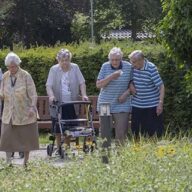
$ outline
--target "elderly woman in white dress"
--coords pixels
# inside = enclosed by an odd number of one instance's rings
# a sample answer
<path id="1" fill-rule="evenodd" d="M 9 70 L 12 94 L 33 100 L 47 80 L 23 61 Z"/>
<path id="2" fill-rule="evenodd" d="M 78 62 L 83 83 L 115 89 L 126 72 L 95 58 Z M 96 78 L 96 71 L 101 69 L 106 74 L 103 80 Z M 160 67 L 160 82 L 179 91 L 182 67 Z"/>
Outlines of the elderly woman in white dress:
<path id="1" fill-rule="evenodd" d="M 70 51 L 66 49 L 61 49 L 58 53 L 56 58 L 58 62 L 59 63 L 53 66 L 52 66 L 49 72 L 47 81 L 46 85 L 47 93 L 49 97 L 49 99 L 50 105 L 54 100 L 59 102 L 60 103 L 64 103 L 72 101 L 76 101 L 79 100 L 80 91 L 83 100 L 88 100 L 87 94 L 86 93 L 86 89 L 85 80 L 77 64 L 71 62 L 72 55 Z M 63 113 L 62 115 L 63 119 L 72 119 L 76 118 L 76 115 L 75 110 L 73 105 L 70 105 L 62 111 Z M 59 149 L 61 142 L 61 136 L 59 127 L 57 125 L 56 130 L 57 135 L 56 133 L 57 148 Z M 66 138 L 67 144 L 69 144 L 69 138 Z M 55 123 L 53 119 L 53 128 Z"/>
<path id="2" fill-rule="evenodd" d="M 0 144 L 0 150 L 6 152 L 7 158 L 7 163 L 11 164 L 11 156 L 12 152 L 23 151 L 24 153 L 24 161 L 23 163 L 26 167 L 29 157 L 29 153 L 31 150 L 35 150 L 39 149 L 38 137 L 37 118 L 37 111 L 36 107 L 37 97 L 36 88 L 33 80 L 30 74 L 26 71 L 21 68 L 20 67 L 21 60 L 16 54 L 11 52 L 6 56 L 5 61 L 8 71 L 4 73 L 1 86 L 0 95 L 1 98 L 4 102 L 3 114 L 2 119 L 2 128 Z"/>

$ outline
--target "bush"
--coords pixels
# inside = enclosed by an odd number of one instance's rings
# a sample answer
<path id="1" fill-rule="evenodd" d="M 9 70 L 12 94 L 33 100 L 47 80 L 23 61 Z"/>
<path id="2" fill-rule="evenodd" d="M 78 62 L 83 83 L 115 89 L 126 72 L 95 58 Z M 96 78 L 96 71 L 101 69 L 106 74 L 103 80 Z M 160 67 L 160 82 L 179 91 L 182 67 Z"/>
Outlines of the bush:
<path id="1" fill-rule="evenodd" d="M 124 53 L 124 59 L 127 60 L 130 52 L 136 49 L 141 49 L 149 60 L 155 63 L 158 67 L 161 75 L 165 84 L 166 89 L 165 106 L 165 127 L 169 126 L 172 132 L 179 129 L 186 130 L 191 128 L 192 121 L 191 117 L 192 111 L 192 87 L 191 83 L 192 75 L 191 71 L 186 71 L 183 65 L 176 65 L 172 58 L 168 58 L 166 54 L 165 49 L 160 45 L 155 43 L 149 42 L 138 42 L 134 43 L 131 41 L 113 41 L 109 42 L 104 42 L 98 45 L 91 47 L 89 43 L 74 44 L 68 45 L 58 45 L 52 48 L 46 47 L 40 47 L 27 50 L 24 50 L 17 48 L 16 52 L 21 58 L 23 62 L 22 67 L 31 73 L 36 85 L 37 89 L 39 95 L 46 95 L 45 86 L 46 81 L 49 70 L 52 65 L 56 63 L 55 57 L 57 52 L 64 47 L 69 49 L 73 54 L 72 61 L 76 63 L 80 66 L 81 70 L 84 75 L 86 80 L 87 88 L 88 95 L 97 95 L 99 91 L 95 85 L 98 73 L 103 62 L 107 61 L 107 56 L 110 49 L 115 46 L 121 47 Z M 2 64 L 3 70 L 5 70 L 3 63 L 8 50 L 4 50 L 0 52 L 0 61 Z"/>
<path id="2" fill-rule="evenodd" d="M 98 73 L 102 64 L 107 60 L 108 53 L 111 48 L 115 46 L 121 47 L 124 53 L 124 59 L 127 60 L 128 58 L 128 54 L 135 49 L 142 49 L 148 58 L 154 62 L 158 64 L 161 54 L 164 54 L 161 45 L 152 44 L 149 42 L 143 42 L 133 43 L 130 41 L 119 42 L 117 41 L 112 42 L 104 42 L 100 44 L 93 47 L 88 43 L 82 43 L 78 45 L 76 44 L 67 45 L 63 44 L 62 45 L 58 45 L 52 48 L 50 47 L 42 47 L 34 48 L 27 50 L 17 49 L 15 52 L 21 57 L 22 61 L 22 68 L 23 68 L 30 72 L 35 82 L 37 89 L 39 95 L 46 95 L 45 85 L 47 77 L 49 70 L 52 65 L 57 63 L 55 58 L 58 51 L 63 47 L 67 48 L 71 51 L 73 55 L 72 62 L 76 63 L 80 66 L 81 70 L 85 77 L 87 85 L 88 94 L 93 95 L 98 94 L 98 88 L 97 90 L 95 84 L 97 77 Z M 0 52 L 0 60 L 4 72 L 6 70 L 3 64 L 5 57 L 9 50 L 4 50 Z"/>

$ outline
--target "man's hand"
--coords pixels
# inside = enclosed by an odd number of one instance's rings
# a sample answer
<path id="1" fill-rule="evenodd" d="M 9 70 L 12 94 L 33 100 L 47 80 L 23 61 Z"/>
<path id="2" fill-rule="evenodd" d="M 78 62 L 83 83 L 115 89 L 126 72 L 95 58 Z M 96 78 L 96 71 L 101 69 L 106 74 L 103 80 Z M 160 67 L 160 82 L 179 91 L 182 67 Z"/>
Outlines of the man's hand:
<path id="1" fill-rule="evenodd" d="M 128 99 L 126 98 L 130 95 L 130 91 L 128 90 L 124 92 L 118 99 L 119 103 L 123 103 Z"/>
<path id="2" fill-rule="evenodd" d="M 159 102 L 159 104 L 156 109 L 157 116 L 159 116 L 163 111 L 163 103 L 161 102 Z"/>
<path id="3" fill-rule="evenodd" d="M 136 89 L 133 83 L 130 83 L 129 88 L 131 94 L 134 95 L 136 94 Z"/>
<path id="4" fill-rule="evenodd" d="M 122 73 L 122 70 L 119 70 L 115 71 L 115 72 L 111 74 L 111 80 L 115 80 L 119 78 Z"/>

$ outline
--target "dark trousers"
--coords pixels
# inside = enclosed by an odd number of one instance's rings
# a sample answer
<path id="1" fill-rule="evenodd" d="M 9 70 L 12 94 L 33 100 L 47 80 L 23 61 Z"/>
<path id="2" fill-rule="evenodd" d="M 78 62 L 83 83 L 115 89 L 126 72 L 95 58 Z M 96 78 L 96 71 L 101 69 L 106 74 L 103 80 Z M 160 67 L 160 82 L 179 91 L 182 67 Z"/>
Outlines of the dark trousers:
<path id="1" fill-rule="evenodd" d="M 61 119 L 65 120 L 66 119 L 70 120 L 71 119 L 76 119 L 77 117 L 73 103 L 72 105 L 67 105 L 62 108 L 62 115 Z M 60 130 L 59 125 L 57 121 L 57 119 L 52 118 L 52 133 L 60 133 Z M 65 128 L 75 126 L 76 126 L 79 124 L 75 122 L 68 122 L 70 123 L 66 123 L 65 127 L 62 128 Z"/>
<path id="2" fill-rule="evenodd" d="M 161 137 L 163 133 L 163 114 L 157 116 L 156 111 L 156 107 L 148 108 L 141 108 L 133 107 L 132 110 L 132 122 L 131 126 L 133 135 L 137 138 L 140 134 L 146 136 L 150 136 L 150 137 L 156 134 L 159 137 Z"/>

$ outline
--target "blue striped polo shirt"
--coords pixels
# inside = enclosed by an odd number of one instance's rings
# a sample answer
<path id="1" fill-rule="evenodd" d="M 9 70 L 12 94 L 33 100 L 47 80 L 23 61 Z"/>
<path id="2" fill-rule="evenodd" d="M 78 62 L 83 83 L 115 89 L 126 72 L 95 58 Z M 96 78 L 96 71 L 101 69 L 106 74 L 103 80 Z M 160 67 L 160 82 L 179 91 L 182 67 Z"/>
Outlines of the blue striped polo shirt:
<path id="1" fill-rule="evenodd" d="M 118 79 L 114 80 L 113 80 L 105 87 L 100 90 L 100 93 L 98 97 L 97 111 L 99 111 L 99 103 L 104 102 L 109 102 L 110 104 L 111 109 L 111 113 L 130 112 L 131 110 L 131 99 L 129 96 L 126 101 L 127 102 L 121 103 L 119 103 L 118 99 L 128 88 L 128 86 L 132 76 L 132 68 L 130 63 L 125 61 L 122 61 L 120 67 L 123 72 L 123 73 Z M 108 62 L 107 62 L 102 65 L 102 66 L 97 79 L 100 80 L 104 79 L 108 76 L 113 73 L 119 69 L 114 69 L 110 63 Z"/>
<path id="2" fill-rule="evenodd" d="M 145 59 L 145 63 L 143 69 L 137 70 L 138 69 L 133 69 L 133 82 L 135 86 L 136 90 L 136 95 L 133 96 L 132 101 L 132 105 L 133 107 L 144 108 L 149 108 L 158 106 L 159 102 L 160 92 L 160 87 L 163 83 L 161 78 L 159 74 L 156 66 L 152 63 L 146 60 Z"/>

